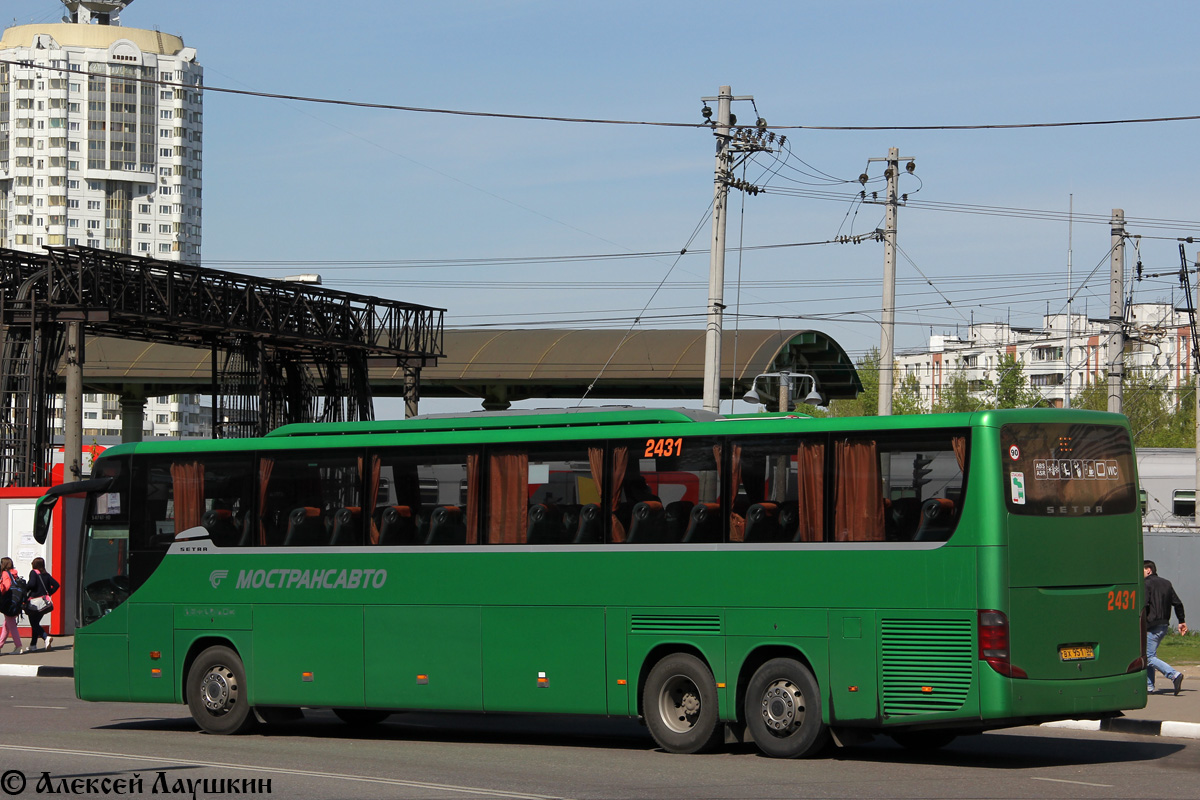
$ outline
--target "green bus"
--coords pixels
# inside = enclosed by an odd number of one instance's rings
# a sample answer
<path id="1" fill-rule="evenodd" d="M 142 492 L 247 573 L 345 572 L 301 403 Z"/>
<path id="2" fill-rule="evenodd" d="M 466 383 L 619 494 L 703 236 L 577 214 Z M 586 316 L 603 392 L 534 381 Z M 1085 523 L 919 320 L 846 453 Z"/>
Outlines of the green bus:
<path id="1" fill-rule="evenodd" d="M 662 749 L 687 754 L 750 739 L 769 757 L 800 757 L 881 733 L 911 747 L 938 747 L 958 735 L 1065 718 L 1099 719 L 1145 705 L 1141 530 L 1129 423 L 1121 415 L 1057 409 L 995 410 L 959 414 L 834 419 L 778 414 L 721 417 L 698 411 L 608 408 L 417 417 L 409 420 L 287 425 L 259 439 L 129 443 L 106 450 L 87 481 L 55 487 L 39 507 L 36 535 L 43 536 L 57 496 L 84 495 L 75 650 L 75 691 L 82 700 L 185 703 L 204 732 L 227 734 L 324 707 L 351 725 L 376 724 L 395 712 L 419 710 L 583 714 L 641 718 Z"/>

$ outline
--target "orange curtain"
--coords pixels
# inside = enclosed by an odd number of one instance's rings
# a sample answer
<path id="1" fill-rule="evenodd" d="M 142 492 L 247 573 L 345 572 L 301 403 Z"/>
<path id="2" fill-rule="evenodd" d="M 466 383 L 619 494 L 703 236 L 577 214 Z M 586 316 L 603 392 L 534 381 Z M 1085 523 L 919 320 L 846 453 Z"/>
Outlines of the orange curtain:
<path id="1" fill-rule="evenodd" d="M 367 498 L 364 504 L 369 522 L 369 544 L 374 545 L 379 544 L 380 530 L 374 516 L 374 511 L 377 506 L 382 462 L 380 456 L 374 454 L 371 458 L 370 471 L 367 477 Z M 363 470 L 363 459 L 360 455 L 358 461 L 360 478 Z"/>
<path id="2" fill-rule="evenodd" d="M 729 537 L 731 542 L 744 542 L 746 521 L 744 515 L 736 510 L 736 502 L 739 486 L 742 482 L 742 463 L 743 447 L 735 444 L 731 446 L 731 461 L 729 481 L 730 493 L 729 497 L 730 521 Z M 719 448 L 714 448 L 717 452 L 718 465 L 720 463 Z"/>
<path id="3" fill-rule="evenodd" d="M 612 450 L 613 463 L 612 482 L 609 491 L 610 508 L 612 512 L 612 541 L 618 543 L 625 541 L 625 532 L 624 527 L 618 519 L 615 512 L 620 500 L 620 495 L 628 465 L 629 459 L 628 448 L 624 446 L 614 446 Z"/>
<path id="4" fill-rule="evenodd" d="M 175 529 L 176 533 L 201 525 L 201 521 L 204 510 L 204 467 L 199 461 L 184 463 L 172 463 L 170 469 L 173 486 Z"/>
<path id="5" fill-rule="evenodd" d="M 882 482 L 877 454 L 876 444 L 873 440 L 861 441 L 843 440 L 835 444 L 835 473 L 837 482 L 835 501 L 835 541 L 884 541 L 884 508 L 882 492 Z"/>
<path id="6" fill-rule="evenodd" d="M 466 544 L 478 544 L 480 491 L 480 457 L 478 453 L 472 453 L 467 455 L 467 506 L 465 515 L 466 521 Z"/>
<path id="7" fill-rule="evenodd" d="M 807 542 L 819 542 L 824 540 L 824 510 L 823 506 L 824 494 L 823 480 L 824 474 L 824 443 L 800 443 L 797 454 L 798 482 L 798 518 L 799 522 L 796 540 Z"/>
<path id="8" fill-rule="evenodd" d="M 521 543 L 525 542 L 528 520 L 528 453 L 491 454 L 489 468 L 489 487 L 488 542 L 493 544 L 500 543 L 506 544 Z"/>
<path id="9" fill-rule="evenodd" d="M 258 500 L 259 528 L 259 546 L 266 546 L 266 501 L 270 476 L 273 470 L 274 460 L 266 457 L 260 458 L 259 471 L 259 496 Z"/>
<path id="10" fill-rule="evenodd" d="M 965 470 L 966 444 L 966 437 L 962 436 L 956 436 L 952 438 L 952 447 L 960 470 Z"/>

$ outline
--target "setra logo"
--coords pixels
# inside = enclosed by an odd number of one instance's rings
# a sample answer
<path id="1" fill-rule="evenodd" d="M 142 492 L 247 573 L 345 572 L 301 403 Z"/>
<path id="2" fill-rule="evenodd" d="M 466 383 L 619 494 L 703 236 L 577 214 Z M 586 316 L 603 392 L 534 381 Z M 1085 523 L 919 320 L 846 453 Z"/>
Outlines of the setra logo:
<path id="1" fill-rule="evenodd" d="M 220 569 L 222 570 L 215 570 L 210 573 L 209 579 L 210 583 L 214 589 L 218 587 L 222 580 L 228 576 L 228 570 Z"/>

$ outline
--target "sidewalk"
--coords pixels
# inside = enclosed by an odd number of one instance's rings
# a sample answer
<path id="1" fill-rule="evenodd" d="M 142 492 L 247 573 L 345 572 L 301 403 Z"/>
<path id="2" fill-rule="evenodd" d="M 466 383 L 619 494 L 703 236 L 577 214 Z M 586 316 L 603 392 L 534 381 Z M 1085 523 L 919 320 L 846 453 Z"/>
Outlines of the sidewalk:
<path id="1" fill-rule="evenodd" d="M 55 636 L 51 650 L 47 651 L 42 650 L 18 655 L 12 654 L 12 642 L 5 644 L 0 654 L 0 677 L 8 676 L 21 677 L 73 677 L 73 636 Z M 27 637 L 23 637 L 23 644 L 28 642 Z"/>
<path id="2" fill-rule="evenodd" d="M 1148 697 L 1146 708 L 1124 712 L 1124 716 L 1104 721 L 1068 720 L 1046 724 L 1047 727 L 1060 727 L 1085 730 L 1103 730 L 1112 732 L 1200 739 L 1200 665 L 1179 664 L 1175 667 L 1184 672 L 1185 676 L 1179 696 L 1174 695 L 1171 683 L 1159 675 L 1156 682 L 1157 691 Z"/>
<path id="3" fill-rule="evenodd" d="M 1186 676 L 1179 696 L 1174 695 L 1169 682 L 1159 675 L 1157 683 L 1158 692 L 1149 696 L 1146 708 L 1124 712 L 1124 716 L 1102 722 L 1086 720 L 1067 720 L 1046 724 L 1046 726 L 1084 730 L 1101 730 L 1124 733 L 1200 739 L 1200 665 L 1180 665 Z M 50 652 L 40 651 L 18 655 L 10 655 L 12 645 L 7 643 L 0 654 L 0 676 L 29 677 L 73 677 L 73 636 L 54 637 L 54 643 Z"/>

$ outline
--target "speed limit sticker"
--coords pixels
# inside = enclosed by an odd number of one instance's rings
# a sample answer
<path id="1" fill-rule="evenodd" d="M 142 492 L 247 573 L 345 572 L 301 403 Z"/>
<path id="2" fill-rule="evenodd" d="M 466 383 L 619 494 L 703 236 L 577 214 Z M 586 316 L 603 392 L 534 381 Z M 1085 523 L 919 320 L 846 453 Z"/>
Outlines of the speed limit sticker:
<path id="1" fill-rule="evenodd" d="M 1014 444 L 1010 446 L 1008 453 L 1011 460 L 1016 461 L 1020 459 L 1020 451 L 1017 445 Z"/>

